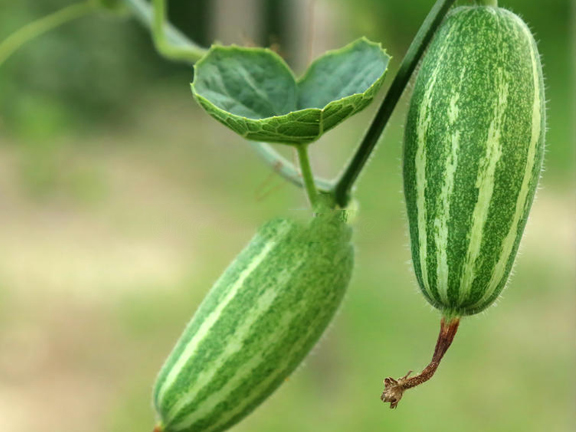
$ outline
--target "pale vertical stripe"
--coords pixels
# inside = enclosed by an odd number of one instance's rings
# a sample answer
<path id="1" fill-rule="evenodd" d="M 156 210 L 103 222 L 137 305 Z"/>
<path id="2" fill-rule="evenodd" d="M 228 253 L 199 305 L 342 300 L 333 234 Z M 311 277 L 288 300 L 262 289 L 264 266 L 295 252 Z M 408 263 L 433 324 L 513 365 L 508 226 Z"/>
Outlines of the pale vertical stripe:
<path id="1" fill-rule="evenodd" d="M 195 353 L 200 344 L 209 333 L 211 329 L 217 321 L 225 308 L 237 294 L 243 286 L 245 281 L 250 275 L 266 258 L 281 241 L 283 237 L 287 234 L 291 224 L 287 221 L 284 227 L 279 227 L 276 236 L 278 237 L 275 241 L 269 240 L 265 246 L 260 252 L 241 273 L 226 295 L 217 306 L 205 319 L 200 327 L 181 354 L 166 377 L 158 393 L 158 405 L 161 406 L 166 392 L 174 382 L 190 357 Z"/>
<path id="2" fill-rule="evenodd" d="M 419 259 L 423 285 L 429 296 L 433 298 L 433 295 L 429 285 L 427 264 L 426 260 L 427 256 L 427 228 L 426 224 L 427 218 L 427 214 L 425 197 L 426 183 L 426 134 L 431 122 L 429 113 L 431 100 L 431 94 L 436 81 L 437 68 L 433 74 L 431 82 L 427 88 L 421 105 L 418 119 L 417 136 L 417 151 L 415 157 L 416 179 L 417 198 L 416 198 L 418 226 Z"/>
<path id="3" fill-rule="evenodd" d="M 213 393 L 206 399 L 191 413 L 171 429 L 175 431 L 182 430 L 186 430 L 196 422 L 211 414 L 221 401 L 229 399 L 231 393 L 238 389 L 238 388 L 246 378 L 253 374 L 258 367 L 261 367 L 264 361 L 264 351 L 254 352 L 254 356 L 245 362 L 234 375 L 221 389 Z M 245 407 L 248 403 L 252 402 L 251 395 L 260 395 L 261 390 L 267 386 L 278 376 L 278 372 L 283 371 L 283 368 L 279 368 L 277 373 L 273 374 L 253 389 L 251 394 L 246 398 L 238 400 L 238 404 L 234 410 L 223 412 L 217 423 L 205 429 L 206 432 L 216 429 L 222 424 L 228 421 Z M 273 332 L 262 342 L 262 347 L 268 347 L 278 342 L 279 335 L 283 334 L 293 323 L 296 312 L 293 310 L 286 311 L 280 322 Z M 291 358 L 288 354 L 286 358 Z"/>
<path id="4" fill-rule="evenodd" d="M 247 338 L 253 334 L 252 327 L 259 319 L 269 311 L 272 304 L 280 292 L 280 290 L 274 288 L 285 286 L 286 282 L 297 270 L 304 263 L 305 259 L 303 257 L 297 264 L 292 267 L 281 272 L 276 280 L 272 280 L 268 286 L 262 287 L 264 292 L 258 299 L 255 306 L 246 311 L 244 315 L 245 320 L 238 324 L 236 329 L 233 335 L 226 338 L 226 346 L 223 352 L 215 359 L 199 374 L 197 379 L 193 386 L 180 396 L 177 402 L 172 408 L 164 420 L 168 423 L 179 414 L 178 413 L 197 397 L 198 393 L 204 389 L 221 371 L 225 364 L 232 356 L 243 348 Z M 204 415 L 205 412 L 209 412 L 212 408 L 204 408 L 214 396 L 213 395 L 198 406 L 195 411 L 199 415 Z M 215 394 L 221 395 L 221 391 Z"/>
<path id="5" fill-rule="evenodd" d="M 451 97 L 448 109 L 448 118 L 451 131 L 451 138 L 449 144 L 449 149 L 450 153 L 446 159 L 446 164 L 444 170 L 444 180 L 439 198 L 439 208 L 438 215 L 435 219 L 435 245 L 437 258 L 437 288 L 440 298 L 444 304 L 448 304 L 448 284 L 449 272 L 448 257 L 447 253 L 448 249 L 448 222 L 450 218 L 450 206 L 451 196 L 453 192 L 455 179 L 455 174 L 458 164 L 458 156 L 460 144 L 460 132 L 454 129 L 459 113 L 458 102 L 460 94 L 460 88 L 458 88 L 456 93 Z M 463 66 L 460 77 L 461 84 L 467 69 Z"/>
<path id="6" fill-rule="evenodd" d="M 286 353 L 284 362 L 277 367 L 276 372 L 271 375 L 254 387 L 249 395 L 238 402 L 233 410 L 223 413 L 219 420 L 203 432 L 210 432 L 218 429 L 244 410 L 258 398 L 279 376 L 283 375 L 293 359 L 293 354 L 300 351 L 305 343 L 309 341 L 312 332 L 316 330 L 316 325 L 310 325 L 308 331 L 303 335 L 298 344 L 293 347 L 292 351 Z M 261 364 L 262 360 L 260 353 L 258 360 L 245 368 L 251 373 Z M 190 426 L 193 422 L 185 420 L 176 426 L 175 431 L 183 430 Z M 288 327 L 293 317 L 287 316 L 280 326 Z M 271 345 L 278 341 L 271 337 L 269 343 Z"/>
<path id="7" fill-rule="evenodd" d="M 420 267 L 422 278 L 423 287 L 430 297 L 434 298 L 428 279 L 427 256 L 428 251 L 427 234 L 426 186 L 426 155 L 427 157 L 426 144 L 428 130 L 432 122 L 432 94 L 437 81 L 439 71 L 445 54 L 449 46 L 448 42 L 453 31 L 456 26 L 453 26 L 446 37 L 445 42 L 439 54 L 439 59 L 431 76 L 429 83 L 426 83 L 426 89 L 421 102 L 417 122 L 417 149 L 415 157 L 416 196 L 419 256 Z"/>
<path id="8" fill-rule="evenodd" d="M 477 306 L 488 300 L 494 293 L 505 275 L 508 262 L 516 241 L 518 235 L 518 226 L 523 217 L 527 200 L 532 189 L 531 184 L 533 177 L 533 170 L 536 162 L 538 145 L 540 139 L 541 131 L 542 114 L 541 109 L 542 102 L 540 96 L 539 67 L 539 60 L 532 44 L 532 36 L 526 24 L 519 20 L 519 23 L 530 46 L 534 93 L 532 109 L 532 120 L 531 137 L 523 179 L 519 195 L 516 204 L 514 216 L 512 223 L 507 235 L 503 241 L 501 253 L 487 288 L 483 296 L 474 306 Z"/>
<path id="9" fill-rule="evenodd" d="M 502 155 L 501 136 L 504 116 L 508 102 L 509 85 L 503 69 L 497 69 L 496 74 L 495 92 L 499 96 L 494 109 L 494 117 L 489 127 L 486 145 L 486 153 L 480 164 L 475 185 L 478 189 L 478 198 L 475 205 L 472 217 L 472 227 L 469 234 L 469 244 L 463 268 L 463 274 L 459 292 L 459 301 L 461 305 L 470 293 L 473 282 L 476 276 L 476 264 L 481 248 L 484 228 L 487 221 L 494 188 L 496 166 Z"/>

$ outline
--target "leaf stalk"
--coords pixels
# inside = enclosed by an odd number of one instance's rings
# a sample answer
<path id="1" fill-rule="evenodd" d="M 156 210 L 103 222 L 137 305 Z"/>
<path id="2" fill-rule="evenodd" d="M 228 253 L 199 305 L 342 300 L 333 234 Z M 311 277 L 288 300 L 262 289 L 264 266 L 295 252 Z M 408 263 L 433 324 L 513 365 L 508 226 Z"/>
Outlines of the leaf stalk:
<path id="1" fill-rule="evenodd" d="M 153 0 L 153 12 L 152 33 L 155 46 L 158 52 L 167 59 L 178 62 L 193 64 L 202 58 L 206 54 L 207 50 L 202 48 L 195 44 L 189 41 L 184 45 L 176 45 L 170 42 L 165 32 L 167 12 L 166 0 Z"/>
<path id="2" fill-rule="evenodd" d="M 301 173 L 304 184 L 308 199 L 312 208 L 316 207 L 318 196 L 318 191 L 316 187 L 311 167 L 310 162 L 308 151 L 308 145 L 301 145 L 296 147 L 298 154 Z"/>
<path id="3" fill-rule="evenodd" d="M 175 49 L 187 50 L 190 52 L 203 55 L 207 50 L 191 40 L 179 30 L 169 23 L 166 19 L 166 11 L 165 0 L 160 0 L 161 4 L 156 3 L 159 0 L 154 0 L 155 3 L 151 6 L 146 2 L 142 0 L 123 0 L 124 4 L 129 8 L 140 22 L 152 32 L 152 36 L 159 41 L 161 45 L 170 45 Z M 167 58 L 171 60 L 184 62 L 191 65 L 190 58 L 177 56 Z M 158 6 L 161 6 L 159 13 L 155 16 Z M 164 53 L 160 52 L 163 57 L 166 57 Z M 161 30 L 159 25 L 161 23 Z"/>
<path id="4" fill-rule="evenodd" d="M 272 169 L 275 172 L 289 182 L 303 188 L 304 185 L 300 171 L 296 168 L 294 164 L 285 158 L 279 153 L 269 144 L 261 142 L 249 142 L 252 147 L 259 155 Z M 332 183 L 328 180 L 321 178 L 315 177 L 314 180 L 316 187 L 319 192 L 328 193 L 332 187 Z"/>

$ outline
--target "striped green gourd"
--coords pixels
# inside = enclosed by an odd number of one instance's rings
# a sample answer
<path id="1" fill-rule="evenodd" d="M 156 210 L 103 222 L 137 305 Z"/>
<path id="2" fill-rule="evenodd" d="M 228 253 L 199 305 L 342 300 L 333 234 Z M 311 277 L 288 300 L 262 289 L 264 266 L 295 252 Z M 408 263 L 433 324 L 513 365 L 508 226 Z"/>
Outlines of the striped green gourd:
<path id="1" fill-rule="evenodd" d="M 421 290 L 428 301 L 443 313 L 439 335 L 431 361 L 419 374 L 396 379 L 389 377 L 384 380 L 385 388 L 381 399 L 395 409 L 405 391 L 430 380 L 456 335 L 461 316 L 479 313 L 495 301 L 505 285 L 514 260 L 534 196 L 542 165 L 545 127 L 544 88 L 539 54 L 530 30 L 520 18 L 509 11 L 492 6 L 455 8 L 443 22 L 423 59 L 415 84 L 405 129 L 404 156 L 404 187 L 410 231 L 413 264 Z"/>
<path id="2" fill-rule="evenodd" d="M 471 315 L 482 311 L 496 300 L 507 282 L 534 197 L 542 166 L 545 128 L 545 97 L 540 58 L 535 41 L 527 25 L 516 15 L 506 9 L 484 6 L 454 8 L 440 27 L 423 60 L 415 84 L 405 131 L 404 156 L 404 187 L 410 230 L 413 263 L 421 290 L 428 301 L 449 316 Z"/>
<path id="3" fill-rule="evenodd" d="M 247 415 L 274 391 L 296 368 L 319 339 L 334 315 L 343 297 L 351 275 L 353 264 L 353 250 L 350 240 L 352 231 L 346 221 L 346 211 L 325 210 L 306 223 L 288 219 L 278 219 L 265 224 L 215 284 L 200 306 L 161 370 L 154 388 L 154 403 L 158 418 L 157 432 L 215 432 L 227 429 Z"/>

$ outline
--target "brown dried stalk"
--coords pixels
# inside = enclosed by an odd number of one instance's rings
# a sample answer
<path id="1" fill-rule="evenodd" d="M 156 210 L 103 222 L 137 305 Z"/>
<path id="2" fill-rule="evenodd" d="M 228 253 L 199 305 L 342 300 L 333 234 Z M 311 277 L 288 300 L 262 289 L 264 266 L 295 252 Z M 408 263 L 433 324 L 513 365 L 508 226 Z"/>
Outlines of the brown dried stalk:
<path id="1" fill-rule="evenodd" d="M 440 331 L 432 359 L 426 368 L 419 374 L 409 378 L 412 371 L 410 371 L 403 377 L 396 379 L 389 377 L 384 380 L 385 388 L 380 399 L 384 402 L 389 402 L 391 410 L 396 408 L 403 395 L 404 391 L 417 386 L 431 379 L 435 373 L 444 355 L 450 346 L 456 334 L 460 321 L 459 317 L 450 319 L 447 323 L 445 318 L 442 317 Z"/>

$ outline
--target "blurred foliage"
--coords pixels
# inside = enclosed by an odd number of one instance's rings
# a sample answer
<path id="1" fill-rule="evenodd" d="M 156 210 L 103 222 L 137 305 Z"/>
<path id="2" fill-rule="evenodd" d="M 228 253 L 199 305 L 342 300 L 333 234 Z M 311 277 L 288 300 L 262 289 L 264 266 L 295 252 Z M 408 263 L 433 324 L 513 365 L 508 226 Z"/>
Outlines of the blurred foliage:
<path id="1" fill-rule="evenodd" d="M 103 11 L 67 24 L 27 44 L 3 65 L 0 71 L 0 115 L 2 119 L 2 127 L 19 137 L 27 139 L 41 139 L 51 136 L 57 136 L 78 126 L 93 126 L 107 122 L 115 122 L 129 113 L 134 98 L 148 86 L 152 85 L 163 73 L 157 57 L 149 48 L 149 36 L 131 19 Z M 0 40 L 22 26 L 74 2 L 70 0 L 45 0 L 41 2 L 30 0 L 11 2 L 2 0 L 0 7 Z"/>

